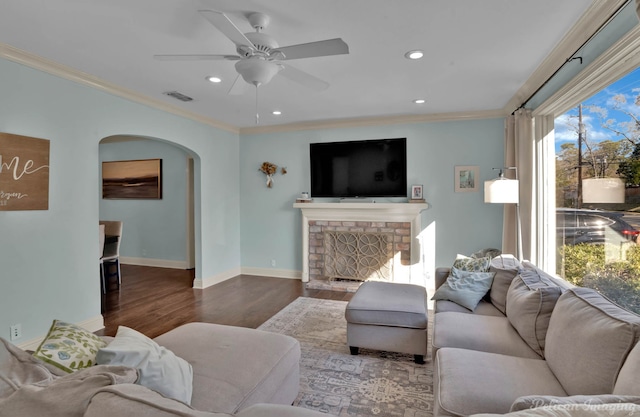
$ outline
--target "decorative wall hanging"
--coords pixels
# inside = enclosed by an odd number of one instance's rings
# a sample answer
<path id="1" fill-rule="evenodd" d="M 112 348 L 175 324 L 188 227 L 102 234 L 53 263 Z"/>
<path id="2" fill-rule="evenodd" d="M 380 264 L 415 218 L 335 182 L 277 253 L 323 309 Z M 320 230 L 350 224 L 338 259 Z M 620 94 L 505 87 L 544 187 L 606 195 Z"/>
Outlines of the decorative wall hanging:
<path id="1" fill-rule="evenodd" d="M 102 195 L 103 199 L 162 199 L 162 159 L 150 159 L 148 160 L 108 161 L 102 162 Z"/>
<path id="2" fill-rule="evenodd" d="M 455 171 L 454 178 L 455 184 L 454 186 L 455 192 L 477 192 L 479 189 L 479 166 L 456 166 Z"/>
<path id="3" fill-rule="evenodd" d="M 266 175 L 267 179 L 266 180 L 266 184 L 268 188 L 272 188 L 273 182 L 273 175 L 278 171 L 278 166 L 275 164 L 266 161 L 260 166 L 259 170 Z M 281 167 L 281 174 L 284 175 L 288 173 L 286 167 Z"/>
<path id="4" fill-rule="evenodd" d="M 48 210 L 49 178 L 49 160 L 50 144 L 49 140 L 10 134 L 0 132 L 0 211 L 35 210 Z"/>

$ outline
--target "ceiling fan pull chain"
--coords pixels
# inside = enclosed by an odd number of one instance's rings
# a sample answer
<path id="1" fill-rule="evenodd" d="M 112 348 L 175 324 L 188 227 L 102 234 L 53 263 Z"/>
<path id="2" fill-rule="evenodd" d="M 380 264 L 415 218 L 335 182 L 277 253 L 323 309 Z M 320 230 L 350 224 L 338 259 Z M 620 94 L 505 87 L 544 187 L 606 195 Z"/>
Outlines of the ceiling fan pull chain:
<path id="1" fill-rule="evenodd" d="M 258 89 L 259 85 L 257 83 L 256 85 L 256 100 L 255 104 L 256 120 L 256 125 L 260 124 L 259 123 L 259 119 L 258 104 Z"/>

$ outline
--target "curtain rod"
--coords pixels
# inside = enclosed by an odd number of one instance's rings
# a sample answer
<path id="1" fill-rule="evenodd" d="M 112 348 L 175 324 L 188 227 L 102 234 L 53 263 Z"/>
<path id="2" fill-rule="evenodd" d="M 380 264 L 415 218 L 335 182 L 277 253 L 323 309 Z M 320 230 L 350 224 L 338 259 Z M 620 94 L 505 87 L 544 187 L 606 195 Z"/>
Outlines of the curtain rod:
<path id="1" fill-rule="evenodd" d="M 575 55 L 609 24 L 632 0 L 627 0 L 602 24 L 598 28 L 591 36 L 578 47 L 572 55 L 561 64 L 559 68 L 555 71 L 516 109 L 512 112 L 512 116 L 518 110 L 524 108 L 529 101 L 544 87 L 552 80 L 555 76 L 567 63 L 579 58 L 581 66 L 583 62 L 582 57 L 576 57 Z"/>

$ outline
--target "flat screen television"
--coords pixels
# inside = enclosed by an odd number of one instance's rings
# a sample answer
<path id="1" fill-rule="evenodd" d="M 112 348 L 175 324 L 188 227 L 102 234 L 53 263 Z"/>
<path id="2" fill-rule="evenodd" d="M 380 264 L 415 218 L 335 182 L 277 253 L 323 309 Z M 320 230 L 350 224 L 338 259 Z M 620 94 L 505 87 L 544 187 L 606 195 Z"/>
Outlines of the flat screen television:
<path id="1" fill-rule="evenodd" d="M 331 197 L 335 198 L 356 197 L 407 197 L 406 162 L 406 138 L 320 143 L 310 143 L 311 197 Z"/>

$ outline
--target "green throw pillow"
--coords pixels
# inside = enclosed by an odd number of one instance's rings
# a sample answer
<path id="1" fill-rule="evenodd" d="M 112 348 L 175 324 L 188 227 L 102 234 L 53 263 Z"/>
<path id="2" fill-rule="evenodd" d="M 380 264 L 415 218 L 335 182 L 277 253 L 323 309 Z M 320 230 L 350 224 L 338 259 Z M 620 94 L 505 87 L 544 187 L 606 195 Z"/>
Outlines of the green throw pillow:
<path id="1" fill-rule="evenodd" d="M 484 272 L 488 272 L 491 264 L 491 257 L 473 258 L 458 254 L 456 259 L 453 264 L 453 268 L 463 271 Z"/>
<path id="2" fill-rule="evenodd" d="M 33 355 L 35 357 L 64 371 L 70 373 L 92 366 L 96 363 L 96 356 L 99 349 L 108 345 L 105 341 L 98 336 L 76 325 L 64 322 L 55 319 L 47 335 Z"/>
<path id="3" fill-rule="evenodd" d="M 490 289 L 495 273 L 493 272 L 479 272 L 463 271 L 453 267 L 449 276 L 445 282 L 436 291 L 431 300 L 448 300 L 460 305 L 472 311 L 476 308 L 479 302 Z"/>

